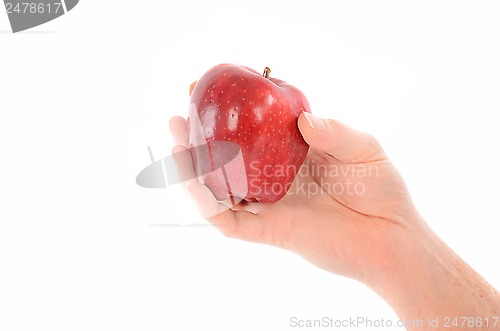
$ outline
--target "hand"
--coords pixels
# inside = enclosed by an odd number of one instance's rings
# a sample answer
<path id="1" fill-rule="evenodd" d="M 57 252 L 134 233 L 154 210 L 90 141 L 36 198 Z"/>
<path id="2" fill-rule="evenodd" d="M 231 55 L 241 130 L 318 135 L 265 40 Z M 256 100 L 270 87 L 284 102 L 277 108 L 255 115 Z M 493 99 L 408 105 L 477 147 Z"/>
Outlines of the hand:
<path id="1" fill-rule="evenodd" d="M 193 179 L 186 182 L 186 187 L 204 217 L 227 236 L 249 241 L 269 244 L 293 251 L 316 265 L 329 271 L 359 280 L 369 286 L 389 303 L 402 320 L 415 321 L 407 330 L 423 330 L 431 318 L 440 322 L 433 330 L 447 330 L 444 320 L 454 316 L 467 316 L 474 318 L 476 330 L 500 330 L 500 294 L 448 247 L 427 225 L 414 208 L 404 182 L 375 139 L 369 135 L 352 129 L 336 121 L 319 119 L 308 114 L 302 114 L 297 123 L 305 140 L 310 146 L 309 153 L 292 186 L 285 197 L 276 203 L 240 203 L 234 206 L 216 200 L 208 188 Z M 192 160 L 188 152 L 188 132 L 186 121 L 180 117 L 173 117 L 169 125 L 178 145 L 174 148 L 178 168 L 186 172 L 182 178 L 195 178 Z"/>
<path id="2" fill-rule="evenodd" d="M 353 130 L 337 121 L 320 119 L 308 114 L 302 114 L 297 123 L 305 141 L 311 146 L 308 155 L 287 195 L 276 203 L 242 202 L 232 207 L 217 201 L 208 188 L 194 180 L 187 183 L 187 189 L 205 218 L 214 225 L 226 236 L 254 242 L 269 244 L 293 251 L 320 267 L 335 273 L 357 279 L 368 284 L 379 282 L 395 273 L 400 260 L 400 243 L 417 233 L 423 232 L 425 227 L 414 207 L 402 178 L 390 162 L 377 141 L 371 135 Z M 188 129 L 185 119 L 175 116 L 170 123 L 170 128 L 177 144 L 173 152 L 178 152 L 188 148 Z M 191 173 L 187 178 L 195 178 L 191 158 L 177 161 L 183 164 L 179 168 Z"/>

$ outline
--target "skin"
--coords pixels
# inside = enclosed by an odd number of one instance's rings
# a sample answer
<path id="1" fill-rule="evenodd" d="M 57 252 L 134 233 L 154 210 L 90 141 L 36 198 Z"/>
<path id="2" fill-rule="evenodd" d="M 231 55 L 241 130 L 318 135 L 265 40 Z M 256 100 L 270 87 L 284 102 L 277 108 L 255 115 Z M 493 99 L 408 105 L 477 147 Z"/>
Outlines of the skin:
<path id="1" fill-rule="evenodd" d="M 243 169 L 238 165 L 226 164 L 227 175 L 217 171 L 202 175 L 204 184 L 210 189 L 217 199 L 222 200 L 228 198 L 230 194 L 240 195 L 248 201 L 275 202 L 282 198 L 293 181 L 296 172 L 303 163 L 309 147 L 304 141 L 296 125 L 297 117 L 304 111 L 310 112 L 310 106 L 305 96 L 295 87 L 281 80 L 269 77 L 270 69 L 266 68 L 263 75 L 252 69 L 243 66 L 230 64 L 220 64 L 209 70 L 192 86 L 190 103 L 195 106 L 190 109 L 189 118 L 191 147 L 222 141 L 234 143 L 241 152 L 243 159 L 247 161 L 245 169 L 246 175 L 239 176 Z M 229 153 L 225 148 L 218 152 L 212 151 L 208 159 L 200 149 L 192 149 L 195 169 L 199 170 L 226 157 Z M 284 164 L 291 167 L 287 171 L 283 171 L 280 176 L 268 176 L 265 167 L 274 169 Z M 225 176 L 230 176 L 232 186 L 226 183 Z"/>
<path id="2" fill-rule="evenodd" d="M 218 202 L 208 188 L 193 179 L 185 183 L 186 189 L 198 207 L 202 215 L 226 236 L 252 242 L 268 244 L 295 252 L 313 264 L 328 271 L 355 279 L 370 287 L 390 304 L 401 320 L 424 320 L 423 328 L 410 326 L 407 330 L 451 330 L 443 326 L 445 317 L 487 317 L 500 316 L 500 294 L 438 238 L 415 209 L 403 179 L 388 159 L 380 145 L 371 135 L 354 130 L 337 121 L 320 119 L 308 114 L 301 114 L 298 120 L 299 129 L 310 148 L 306 160 L 287 195 L 276 203 L 241 202 L 230 208 L 227 202 Z M 187 122 L 182 117 L 174 117 L 169 124 L 177 145 L 173 152 L 186 151 L 188 144 Z M 181 153 L 185 158 L 178 161 L 179 168 L 191 179 L 194 172 L 189 153 Z M 473 326 L 474 330 L 500 330 L 500 320 L 495 328 L 491 325 Z M 439 327 L 428 327 L 427 320 L 439 318 Z"/>

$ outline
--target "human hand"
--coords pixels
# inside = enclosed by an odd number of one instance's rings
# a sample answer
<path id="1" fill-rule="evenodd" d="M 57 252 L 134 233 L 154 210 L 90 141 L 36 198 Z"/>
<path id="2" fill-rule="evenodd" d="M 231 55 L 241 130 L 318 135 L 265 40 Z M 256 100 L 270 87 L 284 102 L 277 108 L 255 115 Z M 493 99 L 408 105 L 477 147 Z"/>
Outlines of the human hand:
<path id="1" fill-rule="evenodd" d="M 194 179 L 187 180 L 185 186 L 204 217 L 227 236 L 254 242 L 269 244 L 295 252 L 319 267 L 357 280 L 369 286 L 389 303 L 402 320 L 428 321 L 437 317 L 441 322 L 452 316 L 476 316 L 477 329 L 500 329 L 500 294 L 448 247 L 428 226 L 415 209 L 402 178 L 390 162 L 377 141 L 372 136 L 352 129 L 337 121 L 320 119 L 304 113 L 298 118 L 298 126 L 305 140 L 311 146 L 307 157 L 287 194 L 276 203 L 242 202 L 235 205 L 217 201 L 209 189 Z M 196 178 L 192 160 L 188 148 L 188 130 L 186 121 L 179 116 L 170 120 L 170 128 L 177 144 L 173 151 L 178 168 L 184 172 L 182 178 Z M 421 330 L 424 324 L 415 324 L 406 328 L 409 330 Z M 447 330 L 446 325 L 440 324 L 435 330 Z"/>
<path id="2" fill-rule="evenodd" d="M 321 268 L 371 284 L 386 281 L 380 279 L 390 277 L 400 260 L 401 249 L 400 244 L 408 238 L 425 231 L 425 223 L 421 220 L 412 203 L 404 182 L 385 154 L 379 144 L 372 136 L 352 129 L 337 121 L 320 119 L 308 114 L 302 114 L 298 120 L 298 126 L 305 140 L 310 146 L 309 153 L 292 186 L 285 197 L 276 203 L 241 202 L 235 206 L 229 206 L 216 200 L 208 188 L 195 180 L 187 182 L 187 189 L 205 218 L 227 236 L 253 242 L 269 244 L 293 251 Z M 173 117 L 170 122 L 170 128 L 177 144 L 173 153 L 188 149 L 188 128 L 185 120 L 180 117 Z M 188 172 L 187 178 L 195 178 L 192 159 L 186 156 L 190 153 L 177 153 L 184 156 L 184 160 L 178 160 L 180 169 Z"/>

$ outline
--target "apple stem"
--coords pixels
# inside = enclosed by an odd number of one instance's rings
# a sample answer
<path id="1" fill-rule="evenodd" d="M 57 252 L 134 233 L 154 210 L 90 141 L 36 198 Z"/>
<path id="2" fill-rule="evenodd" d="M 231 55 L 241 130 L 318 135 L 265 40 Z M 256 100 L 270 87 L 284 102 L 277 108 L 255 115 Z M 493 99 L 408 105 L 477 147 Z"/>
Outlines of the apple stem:
<path id="1" fill-rule="evenodd" d="M 268 78 L 269 78 L 269 73 L 270 75 L 271 69 L 269 67 L 265 67 L 263 74 L 263 77 Z"/>

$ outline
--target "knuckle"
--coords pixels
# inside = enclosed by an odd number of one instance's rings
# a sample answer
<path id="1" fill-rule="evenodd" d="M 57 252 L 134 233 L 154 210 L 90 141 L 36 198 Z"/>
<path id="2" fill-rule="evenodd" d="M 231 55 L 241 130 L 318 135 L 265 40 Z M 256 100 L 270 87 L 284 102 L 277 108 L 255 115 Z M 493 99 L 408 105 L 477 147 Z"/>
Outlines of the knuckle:
<path id="1" fill-rule="evenodd" d="M 338 134 L 342 135 L 346 133 L 346 129 L 344 125 L 337 121 L 332 119 L 327 119 L 325 120 L 324 120 L 326 125 L 329 130 L 333 130 L 334 131 Z"/>

